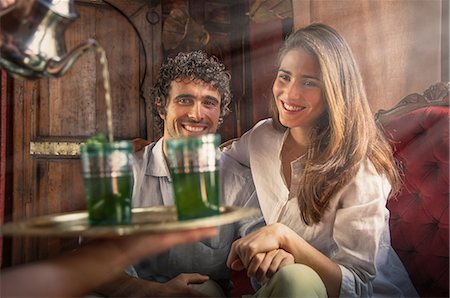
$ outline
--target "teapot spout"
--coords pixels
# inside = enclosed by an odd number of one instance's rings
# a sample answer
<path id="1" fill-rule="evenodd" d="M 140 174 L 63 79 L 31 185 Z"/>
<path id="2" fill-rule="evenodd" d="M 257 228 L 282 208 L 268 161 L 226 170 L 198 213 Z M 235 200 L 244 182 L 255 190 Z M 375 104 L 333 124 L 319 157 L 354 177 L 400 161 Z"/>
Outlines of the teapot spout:
<path id="1" fill-rule="evenodd" d="M 54 77 L 55 78 L 64 75 L 77 59 L 84 53 L 92 48 L 98 47 L 98 42 L 94 39 L 90 38 L 85 42 L 79 45 L 65 55 L 61 60 L 57 61 L 52 59 L 47 62 L 45 69 L 44 76 Z"/>

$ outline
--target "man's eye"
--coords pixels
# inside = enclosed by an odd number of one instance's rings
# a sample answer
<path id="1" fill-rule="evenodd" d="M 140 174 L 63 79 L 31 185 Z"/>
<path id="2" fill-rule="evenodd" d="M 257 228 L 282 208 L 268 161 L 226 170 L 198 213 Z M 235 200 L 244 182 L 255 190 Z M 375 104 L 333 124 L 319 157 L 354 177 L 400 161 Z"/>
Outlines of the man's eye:
<path id="1" fill-rule="evenodd" d="M 203 102 L 205 106 L 211 107 L 215 107 L 219 105 L 219 102 L 215 100 L 206 100 Z"/>
<path id="2" fill-rule="evenodd" d="M 193 101 L 189 98 L 178 98 L 177 101 L 177 103 L 184 105 L 190 104 Z"/>

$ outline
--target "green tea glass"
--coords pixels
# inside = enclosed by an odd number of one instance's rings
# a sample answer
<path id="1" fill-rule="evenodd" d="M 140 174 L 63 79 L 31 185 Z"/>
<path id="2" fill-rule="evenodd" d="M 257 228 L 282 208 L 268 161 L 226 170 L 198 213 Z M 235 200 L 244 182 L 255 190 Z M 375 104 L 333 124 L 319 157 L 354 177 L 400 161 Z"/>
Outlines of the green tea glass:
<path id="1" fill-rule="evenodd" d="M 219 164 L 220 156 L 220 135 L 216 134 L 201 135 L 203 136 L 192 137 L 174 138 L 165 140 L 167 159 L 170 172 L 178 219 L 185 220 L 205 217 L 219 214 L 220 190 Z"/>
<path id="2" fill-rule="evenodd" d="M 131 223 L 132 205 L 131 201 L 133 185 L 132 156 L 132 143 L 125 141 L 111 142 L 88 142 L 80 146 L 80 155 L 85 192 L 87 201 L 89 222 L 92 225 L 122 225 Z"/>

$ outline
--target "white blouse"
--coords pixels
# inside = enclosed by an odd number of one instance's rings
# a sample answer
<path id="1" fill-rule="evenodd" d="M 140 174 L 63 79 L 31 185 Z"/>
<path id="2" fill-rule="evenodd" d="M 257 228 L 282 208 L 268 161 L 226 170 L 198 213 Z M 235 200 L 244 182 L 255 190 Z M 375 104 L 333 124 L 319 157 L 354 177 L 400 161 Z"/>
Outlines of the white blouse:
<path id="1" fill-rule="evenodd" d="M 397 297 L 404 296 L 411 297 L 417 295 L 401 262 L 390 245 L 389 222 L 389 212 L 385 204 L 390 191 L 390 186 L 386 178 L 377 173 L 372 163 L 367 160 L 362 163 L 355 177 L 333 197 L 326 212 L 319 223 L 308 226 L 302 221 L 297 198 L 298 182 L 303 170 L 302 156 L 291 163 L 291 189 L 289 189 L 284 179 L 281 160 L 281 149 L 288 133 L 288 129 L 284 133 L 273 129 L 271 118 L 261 121 L 234 143 L 225 153 L 251 169 L 261 209 L 267 224 L 279 222 L 284 224 L 296 232 L 309 243 L 338 264 L 342 272 L 340 297 L 363 297 L 382 296 Z"/>

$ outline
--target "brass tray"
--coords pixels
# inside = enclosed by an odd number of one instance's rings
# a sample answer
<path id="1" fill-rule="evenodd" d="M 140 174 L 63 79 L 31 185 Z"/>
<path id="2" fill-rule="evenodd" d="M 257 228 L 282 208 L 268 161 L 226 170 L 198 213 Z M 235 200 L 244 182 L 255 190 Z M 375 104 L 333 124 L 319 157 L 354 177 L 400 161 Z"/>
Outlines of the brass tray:
<path id="1" fill-rule="evenodd" d="M 132 224 L 126 225 L 100 226 L 90 226 L 88 222 L 88 215 L 86 211 L 73 212 L 42 216 L 20 221 L 6 223 L 0 227 L 0 235 L 9 236 L 47 236 L 70 237 L 76 236 L 93 237 L 106 237 L 130 235 L 144 233 L 156 233 L 174 231 L 188 230 L 197 228 L 224 225 L 257 215 L 257 209 L 253 208 L 242 208 L 226 206 L 220 207 L 220 215 L 213 216 L 190 220 L 177 221 L 175 206 L 155 206 L 146 208 L 133 208 Z"/>

